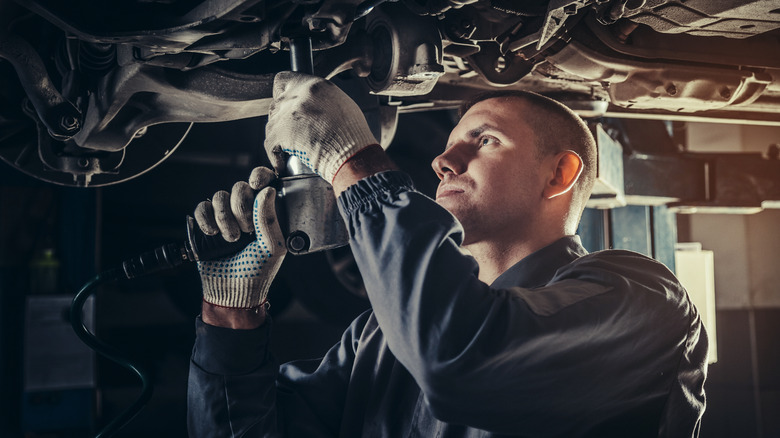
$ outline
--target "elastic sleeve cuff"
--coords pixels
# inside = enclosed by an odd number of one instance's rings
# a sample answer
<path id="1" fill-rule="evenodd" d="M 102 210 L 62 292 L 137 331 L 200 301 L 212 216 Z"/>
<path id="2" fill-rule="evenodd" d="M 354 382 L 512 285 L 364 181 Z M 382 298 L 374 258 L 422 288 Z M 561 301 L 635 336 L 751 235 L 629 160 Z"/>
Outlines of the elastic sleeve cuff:
<path id="1" fill-rule="evenodd" d="M 213 326 L 203 322 L 199 315 L 196 319 L 196 337 L 192 359 L 195 364 L 208 373 L 222 375 L 242 375 L 252 372 L 262 366 L 268 358 L 268 343 L 271 323 L 269 315 L 264 324 L 256 329 L 246 330 L 239 330 Z"/>
<path id="2" fill-rule="evenodd" d="M 406 173 L 401 171 L 394 170 L 377 173 L 362 179 L 345 190 L 340 194 L 338 200 L 343 212 L 350 214 L 367 202 L 369 202 L 381 195 L 385 196 L 389 194 L 391 197 L 399 193 L 416 190 L 411 177 Z"/>

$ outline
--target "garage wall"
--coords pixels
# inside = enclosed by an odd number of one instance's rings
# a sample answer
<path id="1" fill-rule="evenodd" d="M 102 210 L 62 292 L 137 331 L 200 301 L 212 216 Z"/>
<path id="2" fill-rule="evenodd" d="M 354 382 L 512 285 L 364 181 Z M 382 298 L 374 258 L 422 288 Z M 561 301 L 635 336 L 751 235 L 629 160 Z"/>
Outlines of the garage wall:
<path id="1" fill-rule="evenodd" d="M 703 248 L 714 252 L 718 343 L 719 362 L 711 366 L 707 384 L 708 408 L 704 418 L 702 437 L 739 437 L 743 436 L 770 437 L 780 436 L 780 420 L 776 415 L 780 408 L 780 344 L 780 268 L 780 210 L 766 210 L 755 215 L 714 215 L 700 214 L 688 216 L 681 223 L 687 222 L 686 234 L 691 241 L 700 242 Z M 770 144 L 780 143 L 780 127 L 767 127 L 692 123 L 687 126 L 687 149 L 694 152 L 766 152 Z"/>
<path id="2" fill-rule="evenodd" d="M 780 245 L 780 210 L 765 210 L 755 215 L 691 215 L 690 220 L 691 239 L 705 243 L 704 248 L 715 251 L 715 279 L 718 309 L 768 308 L 780 307 L 780 272 L 777 268 L 778 252 Z M 688 149 L 695 152 L 765 152 L 770 144 L 780 143 L 780 128 L 751 126 L 703 124 L 688 124 Z"/>

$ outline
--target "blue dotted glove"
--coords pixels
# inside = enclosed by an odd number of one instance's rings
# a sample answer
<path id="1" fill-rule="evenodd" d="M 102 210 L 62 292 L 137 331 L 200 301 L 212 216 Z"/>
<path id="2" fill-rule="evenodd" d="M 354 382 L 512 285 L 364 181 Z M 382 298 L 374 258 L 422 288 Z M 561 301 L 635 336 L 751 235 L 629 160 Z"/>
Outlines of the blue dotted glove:
<path id="1" fill-rule="evenodd" d="M 197 263 L 202 282 L 204 301 L 218 306 L 234 308 L 255 308 L 265 303 L 270 286 L 287 252 L 275 210 L 276 190 L 271 187 L 264 187 L 255 197 L 251 209 L 246 207 L 247 199 L 251 199 L 253 193 L 251 185 L 244 183 L 236 183 L 231 194 L 231 208 L 225 208 L 227 192 L 218 192 L 211 203 L 205 201 L 197 207 L 195 217 L 204 233 L 211 235 L 221 232 L 227 240 L 238 240 L 238 233 L 231 234 L 234 228 L 240 227 L 246 233 L 246 223 L 251 223 L 258 238 L 233 257 L 213 261 L 202 261 Z M 259 168 L 269 172 L 269 169 Z"/>

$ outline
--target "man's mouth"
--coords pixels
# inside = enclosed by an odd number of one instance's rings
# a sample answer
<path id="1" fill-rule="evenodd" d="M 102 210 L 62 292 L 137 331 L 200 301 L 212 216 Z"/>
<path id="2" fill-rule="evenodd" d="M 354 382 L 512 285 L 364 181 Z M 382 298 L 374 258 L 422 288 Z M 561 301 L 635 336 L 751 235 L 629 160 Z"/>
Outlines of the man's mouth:
<path id="1" fill-rule="evenodd" d="M 436 199 L 438 200 L 443 198 L 460 194 L 465 192 L 465 190 L 452 186 L 442 186 L 437 189 Z"/>

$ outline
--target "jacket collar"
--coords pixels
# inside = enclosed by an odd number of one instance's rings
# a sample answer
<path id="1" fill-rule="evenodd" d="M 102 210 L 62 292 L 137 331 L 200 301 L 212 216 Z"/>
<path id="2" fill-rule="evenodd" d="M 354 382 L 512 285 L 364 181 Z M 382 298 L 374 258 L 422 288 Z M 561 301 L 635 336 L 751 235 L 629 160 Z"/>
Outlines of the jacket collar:
<path id="1" fill-rule="evenodd" d="M 543 248 L 529 255 L 505 271 L 491 284 L 491 288 L 502 288 L 517 287 L 532 288 L 541 286 L 548 283 L 553 277 L 558 269 L 578 258 L 588 253 L 582 245 L 579 235 L 573 235 L 564 237 Z"/>

